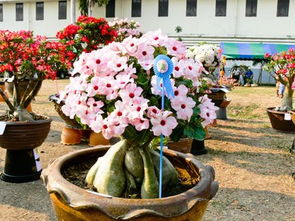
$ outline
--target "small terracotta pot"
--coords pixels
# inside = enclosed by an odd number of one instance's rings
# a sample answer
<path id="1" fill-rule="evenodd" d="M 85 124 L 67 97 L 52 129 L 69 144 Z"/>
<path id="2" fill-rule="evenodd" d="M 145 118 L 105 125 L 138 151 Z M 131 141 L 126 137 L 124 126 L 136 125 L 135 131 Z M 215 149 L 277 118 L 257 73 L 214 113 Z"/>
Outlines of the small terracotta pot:
<path id="1" fill-rule="evenodd" d="M 273 129 L 274 129 L 285 132 L 295 132 L 295 125 L 292 120 L 285 120 L 284 117 L 286 113 L 287 112 L 283 112 L 274 110 L 274 107 L 269 107 L 271 108 L 267 108 L 267 112 Z"/>
<path id="2" fill-rule="evenodd" d="M 184 153 L 189 153 L 191 152 L 192 140 L 192 139 L 187 138 L 183 138 L 181 139 L 177 142 L 168 142 L 167 145 L 169 149 Z"/>
<path id="3" fill-rule="evenodd" d="M 295 110 L 291 111 L 290 112 L 293 124 L 295 124 Z"/>
<path id="4" fill-rule="evenodd" d="M 5 94 L 5 86 L 3 82 L 0 82 L 0 87 L 3 91 Z M 4 100 L 2 96 L 0 94 L 0 102 L 3 102 Z"/>
<path id="5" fill-rule="evenodd" d="M 200 181 L 192 188 L 180 194 L 163 198 L 147 199 L 130 199 L 108 196 L 83 189 L 67 181 L 62 171 L 66 167 L 70 165 L 78 165 L 92 158 L 96 158 L 104 155 L 109 147 L 96 147 L 72 152 L 57 159 L 43 171 L 42 178 L 50 195 L 56 214 L 58 220 L 67 221 L 114 221 L 118 220 L 147 221 L 200 221 L 204 214 L 209 201 L 214 197 L 218 189 L 218 183 L 214 181 L 215 177 L 214 169 L 210 166 L 205 166 L 189 154 L 184 154 L 167 149 L 163 152 L 169 159 L 174 166 L 186 171 L 191 178 L 201 177 Z"/>
<path id="6" fill-rule="evenodd" d="M 65 126 L 62 130 L 61 139 L 61 143 L 67 145 L 71 145 L 78 144 L 80 143 L 82 138 L 82 134 L 81 130 L 72 128 Z"/>
<path id="7" fill-rule="evenodd" d="M 105 139 L 103 135 L 101 134 L 103 133 L 99 133 L 91 132 L 90 136 L 89 137 L 89 146 L 105 145 L 110 145 L 110 144 L 109 140 Z"/>
<path id="8" fill-rule="evenodd" d="M 221 108 L 225 108 L 230 104 L 231 100 L 224 99 L 220 105 Z"/>
<path id="9" fill-rule="evenodd" d="M 28 112 L 34 112 L 32 110 L 32 106 L 33 105 L 29 104 L 26 109 Z"/>

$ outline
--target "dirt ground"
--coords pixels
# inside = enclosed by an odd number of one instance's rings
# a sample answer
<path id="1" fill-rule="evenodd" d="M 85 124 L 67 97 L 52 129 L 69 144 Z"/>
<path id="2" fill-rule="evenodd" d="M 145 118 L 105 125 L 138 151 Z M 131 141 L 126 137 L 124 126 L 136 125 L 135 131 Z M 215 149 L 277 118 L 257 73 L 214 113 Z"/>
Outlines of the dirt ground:
<path id="1" fill-rule="evenodd" d="M 220 185 L 219 191 L 208 207 L 204 220 L 245 221 L 252 220 L 279 221 L 284 220 L 295 221 L 295 181 L 291 175 L 295 170 L 295 154 L 290 154 L 289 149 L 294 138 L 294 134 L 281 133 L 272 129 L 265 111 L 267 107 L 279 105 L 280 99 L 275 97 L 275 87 L 255 87 L 251 88 L 237 87 L 227 95 L 232 101 L 228 109 L 229 120 L 218 120 L 218 126 L 208 128 L 213 139 L 205 140 L 206 148 L 210 151 L 205 155 L 197 156 L 197 159 L 206 164 L 212 165 L 216 172 L 216 179 Z M 56 220 L 47 192 L 41 180 L 33 182 L 20 184 L 7 183 L 0 180 L 0 221 L 39 221 Z M 38 149 L 44 169 L 55 158 L 72 151 L 88 147 L 87 144 L 68 146 L 60 144 L 61 130 L 64 124 L 55 111 L 52 103 L 48 101 L 48 96 L 63 88 L 68 80 L 58 80 L 57 82 L 51 81 L 45 81 L 39 94 L 33 104 L 33 111 L 52 117 L 51 130 L 45 142 Z M 5 156 L 5 150 L 0 147 L 0 171 L 3 171 Z M 0 103 L 0 114 L 6 108 L 3 103 Z"/>

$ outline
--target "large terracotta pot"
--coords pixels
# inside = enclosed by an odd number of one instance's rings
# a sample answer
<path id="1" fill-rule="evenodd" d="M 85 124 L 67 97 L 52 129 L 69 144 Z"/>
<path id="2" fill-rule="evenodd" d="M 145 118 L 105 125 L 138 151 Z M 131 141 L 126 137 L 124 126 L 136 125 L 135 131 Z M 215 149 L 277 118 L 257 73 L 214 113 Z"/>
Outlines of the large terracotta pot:
<path id="1" fill-rule="evenodd" d="M 267 108 L 267 112 L 273 129 L 274 129 L 285 132 L 295 132 L 295 125 L 290 118 L 290 120 L 285 120 L 284 117 L 286 113 L 287 112 L 276 111 L 274 107 L 269 107 L 271 108 Z"/>
<path id="2" fill-rule="evenodd" d="M 6 122 L 6 127 L 3 135 L 0 135 L 0 146 L 5 149 L 7 149 L 6 154 L 6 158 L 5 162 L 4 171 L 1 175 L 1 179 L 8 182 L 15 182 L 15 183 L 32 181 L 40 178 L 40 175 L 42 170 L 37 153 L 33 150 L 42 144 L 46 138 L 49 132 L 50 128 L 51 119 L 47 118 L 44 120 L 40 120 L 32 122 Z"/>
<path id="3" fill-rule="evenodd" d="M 165 221 L 169 220 L 174 221 L 196 221 L 201 220 L 210 199 L 215 196 L 218 188 L 218 183 L 214 181 L 214 172 L 213 168 L 209 166 L 205 166 L 190 155 L 180 153 L 170 150 L 165 150 L 165 156 L 168 157 L 175 166 L 186 170 L 191 177 L 201 176 L 199 183 L 194 187 L 183 193 L 173 196 L 157 199 L 132 199 L 120 198 L 103 195 L 83 189 L 67 181 L 62 174 L 62 169 L 70 165 L 77 165 L 84 161 L 88 161 L 90 158 L 102 156 L 106 152 L 108 147 L 97 147 L 89 149 L 81 150 L 70 153 L 57 159 L 42 173 L 42 177 L 51 198 L 58 220 L 69 221 L 112 221 L 116 220 L 157 221 Z"/>
<path id="4" fill-rule="evenodd" d="M 176 142 L 168 142 L 167 145 L 169 149 L 177 151 L 184 153 L 189 153 L 191 152 L 191 148 L 193 140 L 188 138 L 183 138 Z"/>

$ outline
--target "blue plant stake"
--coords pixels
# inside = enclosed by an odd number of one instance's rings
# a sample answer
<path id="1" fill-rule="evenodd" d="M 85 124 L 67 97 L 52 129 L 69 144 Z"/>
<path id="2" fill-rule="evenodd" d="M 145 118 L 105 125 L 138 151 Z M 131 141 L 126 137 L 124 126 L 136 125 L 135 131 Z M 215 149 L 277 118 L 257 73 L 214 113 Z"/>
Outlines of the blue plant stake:
<path id="1" fill-rule="evenodd" d="M 164 55 L 159 55 L 155 58 L 154 63 L 153 70 L 157 77 L 157 88 L 161 90 L 162 99 L 161 100 L 161 110 L 164 111 L 165 92 L 168 98 L 174 97 L 174 93 L 170 79 L 170 75 L 172 74 L 173 68 L 173 64 L 171 60 L 168 56 Z M 159 198 L 162 198 L 162 190 L 163 170 L 163 143 L 164 137 L 162 133 L 160 136 L 160 154 L 159 185 Z"/>

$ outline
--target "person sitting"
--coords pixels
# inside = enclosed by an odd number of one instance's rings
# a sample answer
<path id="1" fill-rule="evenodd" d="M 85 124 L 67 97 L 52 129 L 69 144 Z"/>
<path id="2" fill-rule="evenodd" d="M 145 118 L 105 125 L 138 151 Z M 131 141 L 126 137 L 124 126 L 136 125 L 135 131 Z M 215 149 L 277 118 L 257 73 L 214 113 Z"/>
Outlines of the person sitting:
<path id="1" fill-rule="evenodd" d="M 253 82 L 253 73 L 251 69 L 248 69 L 244 75 L 243 77 L 244 81 L 244 85 L 251 85 Z"/>

